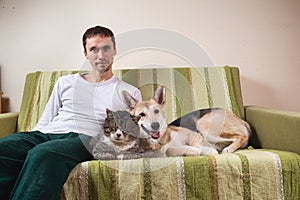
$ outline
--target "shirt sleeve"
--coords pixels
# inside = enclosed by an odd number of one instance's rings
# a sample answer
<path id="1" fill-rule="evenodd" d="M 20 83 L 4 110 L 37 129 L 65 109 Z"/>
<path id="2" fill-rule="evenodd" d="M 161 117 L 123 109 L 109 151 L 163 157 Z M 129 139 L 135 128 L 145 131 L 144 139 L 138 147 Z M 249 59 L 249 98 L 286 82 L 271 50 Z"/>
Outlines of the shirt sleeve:
<path id="1" fill-rule="evenodd" d="M 134 98 L 139 102 L 143 101 L 142 100 L 142 95 L 140 90 L 136 87 L 125 82 L 121 80 L 118 80 L 118 82 L 114 90 L 115 91 L 112 98 L 112 107 L 111 107 L 113 111 L 122 110 L 127 110 L 128 108 L 128 106 L 126 100 L 124 99 L 123 92 L 126 91 Z"/>
<path id="2" fill-rule="evenodd" d="M 140 102 L 142 101 L 142 97 L 141 92 L 140 90 L 136 88 L 136 90 L 134 90 L 132 96 L 137 100 Z"/>
<path id="3" fill-rule="evenodd" d="M 44 127 L 48 125 L 48 123 L 52 121 L 54 117 L 58 114 L 59 109 L 62 105 L 60 92 L 61 82 L 59 78 L 55 84 L 49 99 L 46 105 L 41 117 L 36 125 L 33 130 L 34 131 L 38 131 L 42 129 Z"/>

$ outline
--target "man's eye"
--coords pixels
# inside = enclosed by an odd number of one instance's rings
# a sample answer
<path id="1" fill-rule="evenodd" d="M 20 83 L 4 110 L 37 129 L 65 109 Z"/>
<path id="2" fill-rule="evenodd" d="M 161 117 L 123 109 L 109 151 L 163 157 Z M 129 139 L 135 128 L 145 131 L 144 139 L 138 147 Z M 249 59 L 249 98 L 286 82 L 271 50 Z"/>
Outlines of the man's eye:
<path id="1" fill-rule="evenodd" d="M 110 50 L 112 48 L 109 46 L 104 46 L 103 49 L 104 52 L 106 52 Z"/>
<path id="2" fill-rule="evenodd" d="M 91 52 L 94 53 L 98 53 L 100 51 L 98 50 L 100 49 L 95 48 L 91 49 Z"/>

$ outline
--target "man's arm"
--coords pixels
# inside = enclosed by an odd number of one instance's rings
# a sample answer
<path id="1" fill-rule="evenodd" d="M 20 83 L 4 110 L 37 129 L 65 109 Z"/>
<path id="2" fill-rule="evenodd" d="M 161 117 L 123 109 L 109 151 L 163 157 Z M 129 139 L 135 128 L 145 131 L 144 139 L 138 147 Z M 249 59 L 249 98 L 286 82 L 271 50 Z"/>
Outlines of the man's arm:
<path id="1" fill-rule="evenodd" d="M 142 97 L 141 93 L 139 89 L 137 89 L 133 92 L 132 96 L 137 100 L 140 102 L 142 101 Z"/>
<path id="2" fill-rule="evenodd" d="M 61 96 L 59 92 L 60 88 L 60 80 L 59 78 L 55 84 L 50 97 L 46 105 L 42 115 L 38 122 L 34 128 L 33 130 L 39 130 L 46 126 L 48 123 L 52 121 L 54 117 L 58 114 L 59 109 L 62 105 L 61 98 Z"/>

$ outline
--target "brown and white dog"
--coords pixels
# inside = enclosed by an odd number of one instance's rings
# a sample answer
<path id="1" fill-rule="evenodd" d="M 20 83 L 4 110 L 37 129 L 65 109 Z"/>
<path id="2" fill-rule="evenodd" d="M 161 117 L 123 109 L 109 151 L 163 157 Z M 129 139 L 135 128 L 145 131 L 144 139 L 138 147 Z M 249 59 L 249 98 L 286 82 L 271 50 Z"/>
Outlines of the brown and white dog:
<path id="1" fill-rule="evenodd" d="M 141 134 L 149 136 L 150 149 L 154 151 L 159 150 L 163 156 L 178 156 L 199 155 L 218 154 L 218 152 L 233 152 L 247 144 L 250 134 L 250 127 L 246 122 L 240 119 L 231 112 L 223 109 L 204 109 L 201 115 L 201 110 L 190 113 L 176 120 L 170 124 L 167 124 L 165 110 L 165 89 L 163 86 L 159 86 L 150 100 L 139 102 L 127 93 L 124 90 L 124 96 L 131 115 L 140 117 L 139 123 Z"/>

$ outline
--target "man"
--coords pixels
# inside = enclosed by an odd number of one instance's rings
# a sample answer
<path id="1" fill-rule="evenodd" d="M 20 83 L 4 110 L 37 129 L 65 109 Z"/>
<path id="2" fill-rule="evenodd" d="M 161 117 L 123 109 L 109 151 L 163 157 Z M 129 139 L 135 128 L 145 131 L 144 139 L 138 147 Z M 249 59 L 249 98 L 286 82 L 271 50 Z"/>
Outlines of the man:
<path id="1" fill-rule="evenodd" d="M 133 96 L 141 101 L 141 94 L 138 89 L 120 80 L 113 75 L 112 69 L 113 59 L 116 54 L 115 41 L 113 32 L 105 27 L 97 26 L 88 29 L 83 36 L 84 55 L 89 61 L 92 67 L 91 71 L 87 73 L 77 74 L 60 77 L 57 81 L 43 113 L 39 121 L 33 130 L 29 132 L 16 133 L 0 139 L 0 199 L 31 200 L 38 199 L 59 199 L 62 187 L 70 171 L 80 162 L 92 159 L 91 155 L 88 148 L 89 140 L 94 136 L 101 132 L 102 125 L 103 121 L 106 116 L 106 108 L 113 110 L 124 110 L 126 107 L 121 94 L 123 90 L 127 91 Z"/>

